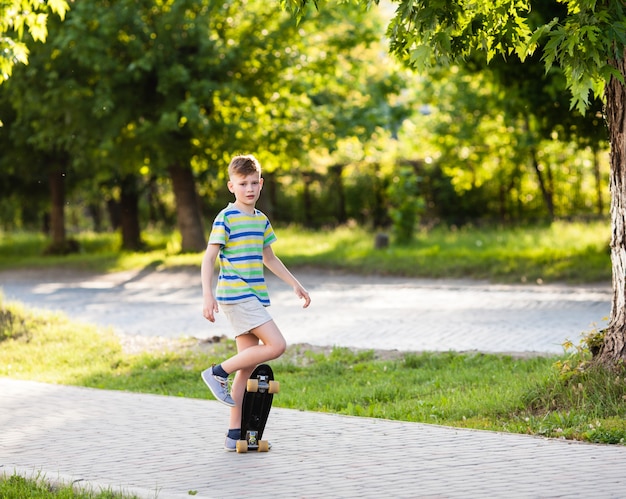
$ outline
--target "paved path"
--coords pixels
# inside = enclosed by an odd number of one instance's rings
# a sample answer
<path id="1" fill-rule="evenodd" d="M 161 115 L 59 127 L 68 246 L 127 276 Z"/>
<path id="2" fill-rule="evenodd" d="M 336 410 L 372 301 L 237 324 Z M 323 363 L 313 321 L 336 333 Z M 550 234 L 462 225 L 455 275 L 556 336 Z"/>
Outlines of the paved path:
<path id="1" fill-rule="evenodd" d="M 214 401 L 137 394 L 51 385 L 0 378 L 0 473 L 42 474 L 48 479 L 131 492 L 143 498 L 223 497 L 325 498 L 378 497 L 419 498 L 626 498 L 626 447 L 592 445 L 524 436 L 464 430 L 429 425 L 274 409 L 265 434 L 274 444 L 270 453 L 239 455 L 221 451 L 228 409 Z M 490 286 L 484 283 L 390 279 L 360 279 L 355 276 L 299 275 L 315 300 L 311 308 L 303 311 L 292 294 L 272 280 L 273 314 L 290 342 L 406 350 L 456 350 L 560 352 L 563 339 L 573 339 L 609 314 L 610 294 L 608 287 L 518 286 Z M 200 317 L 198 276 L 185 273 L 118 274 L 111 276 L 76 276 L 3 272 L 0 278 L 5 297 L 41 307 L 66 310 L 70 316 L 112 326 L 125 333 L 164 336 L 210 336 L 221 333 L 224 323 L 210 324 Z"/>
<path id="2" fill-rule="evenodd" d="M 436 351 L 533 352 L 562 353 L 562 343 L 567 339 L 577 342 L 583 332 L 603 327 L 610 312 L 611 292 L 609 284 L 596 286 L 528 285 L 492 285 L 482 282 L 368 277 L 298 272 L 299 278 L 312 294 L 312 305 L 304 311 L 290 288 L 270 275 L 268 280 L 273 304 L 270 311 L 290 343 L 411 351 Z M 174 337 L 185 336 L 204 338 L 229 333 L 224 315 L 219 314 L 215 324 L 208 323 L 201 315 L 201 289 L 198 271 L 192 272 L 126 272 L 106 276 L 41 272 L 0 272 L 0 284 L 6 299 L 14 299 L 34 306 L 66 311 L 71 317 L 109 326 L 127 334 Z"/>
<path id="3" fill-rule="evenodd" d="M 0 462 L 5 473 L 43 471 L 48 478 L 136 493 L 141 497 L 182 498 L 194 491 L 197 498 L 243 497 L 248 498 L 517 498 L 623 498 L 626 494 L 626 447 L 593 445 L 517 435 L 454 429 L 439 426 L 274 409 L 265 432 L 274 446 L 269 453 L 238 454 L 222 452 L 223 425 L 228 409 L 214 401 L 114 392 L 0 379 Z"/>

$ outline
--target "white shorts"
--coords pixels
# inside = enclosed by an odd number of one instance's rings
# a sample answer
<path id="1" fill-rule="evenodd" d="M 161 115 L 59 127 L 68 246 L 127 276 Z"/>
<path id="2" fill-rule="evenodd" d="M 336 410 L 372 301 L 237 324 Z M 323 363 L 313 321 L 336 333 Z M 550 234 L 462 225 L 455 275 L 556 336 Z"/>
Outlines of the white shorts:
<path id="1" fill-rule="evenodd" d="M 249 332 L 253 329 L 272 320 L 271 316 L 263 305 L 256 299 L 233 304 L 220 304 L 220 307 L 231 325 L 235 337 Z"/>

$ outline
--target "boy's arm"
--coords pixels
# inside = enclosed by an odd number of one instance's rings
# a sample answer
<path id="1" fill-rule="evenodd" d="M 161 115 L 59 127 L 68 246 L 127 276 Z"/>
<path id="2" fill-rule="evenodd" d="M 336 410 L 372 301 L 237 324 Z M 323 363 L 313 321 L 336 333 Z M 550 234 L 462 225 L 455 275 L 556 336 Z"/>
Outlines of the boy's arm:
<path id="1" fill-rule="evenodd" d="M 294 291 L 298 297 L 304 300 L 303 308 L 307 308 L 311 301 L 309 294 L 305 288 L 300 283 L 291 273 L 282 262 L 274 253 L 271 246 L 266 246 L 263 250 L 263 264 L 269 269 L 279 278 L 289 285 L 293 287 Z"/>
<path id="2" fill-rule="evenodd" d="M 211 322 L 215 322 L 215 315 L 218 311 L 218 305 L 213 292 L 213 281 L 215 262 L 220 250 L 220 245 L 216 244 L 209 244 L 204 254 L 201 266 L 201 278 L 203 294 L 203 316 Z"/>

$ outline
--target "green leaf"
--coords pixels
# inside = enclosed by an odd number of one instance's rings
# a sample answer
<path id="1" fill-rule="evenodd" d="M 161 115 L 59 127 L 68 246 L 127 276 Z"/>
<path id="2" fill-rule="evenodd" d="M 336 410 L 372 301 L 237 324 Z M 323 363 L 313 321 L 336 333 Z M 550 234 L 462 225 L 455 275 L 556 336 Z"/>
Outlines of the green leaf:
<path id="1" fill-rule="evenodd" d="M 426 70 L 430 66 L 430 62 L 432 54 L 432 50 L 431 47 L 424 45 L 420 45 L 410 51 L 410 65 L 416 68 L 417 72 L 422 72 Z"/>

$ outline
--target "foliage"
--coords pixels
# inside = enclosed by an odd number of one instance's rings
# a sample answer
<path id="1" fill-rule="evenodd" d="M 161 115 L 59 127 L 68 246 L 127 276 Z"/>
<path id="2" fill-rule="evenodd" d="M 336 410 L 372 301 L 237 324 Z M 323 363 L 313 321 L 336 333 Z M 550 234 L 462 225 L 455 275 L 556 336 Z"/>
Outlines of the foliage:
<path id="1" fill-rule="evenodd" d="M 28 49 L 23 40 L 26 29 L 33 40 L 41 42 L 45 41 L 47 34 L 48 11 L 53 12 L 63 19 L 69 7 L 65 0 L 8 0 L 0 3 L 0 84 L 11 75 L 13 66 L 17 63 L 27 64 L 28 60 Z"/>
<path id="2" fill-rule="evenodd" d="M 0 96 L 0 104 L 7 117 L 0 139 L 3 151 L 0 179 L 0 198 L 10 208 L 2 211 L 7 225 L 20 223 L 24 195 L 45 203 L 45 190 L 34 189 L 46 183 L 51 172 L 63 174 L 65 193 L 100 220 L 106 206 L 113 229 L 128 227 L 118 221 L 132 211 L 118 206 L 126 199 L 141 199 L 141 230 L 149 222 L 170 224 L 175 212 L 181 229 L 192 226 L 201 233 L 199 217 L 191 221 L 182 218 L 180 206 L 198 207 L 194 189 L 214 203 L 230 156 L 239 151 L 256 152 L 268 174 L 285 177 L 285 184 L 318 175 L 307 164 L 307 155 L 316 149 L 329 156 L 341 139 L 355 137 L 366 143 L 380 130 L 396 131 L 409 111 L 406 102 L 395 102 L 393 98 L 403 90 L 405 81 L 380 45 L 381 23 L 372 13 L 342 9 L 300 26 L 277 6 L 266 2 L 235 0 L 220 4 L 212 1 L 120 2 L 89 0 L 75 4 L 64 22 L 51 22 L 47 44 L 31 43 L 31 66 L 18 70 Z M 183 169 L 192 181 L 182 201 L 172 169 Z M 371 66 L 359 64 L 362 59 L 372 60 Z M 36 206 L 39 217 L 45 210 Z"/>
<path id="3" fill-rule="evenodd" d="M 539 47 L 543 37 L 548 37 L 548 41 L 541 49 L 547 72 L 557 63 L 564 70 L 568 87 L 572 95 L 571 105 L 583 113 L 589 102 L 590 95 L 601 96 L 605 83 L 613 77 L 623 82 L 623 76 L 615 68 L 611 61 L 623 59 L 626 42 L 626 18 L 623 3 L 618 0 L 599 2 L 592 0 L 560 0 L 567 8 L 566 14 L 537 25 L 531 23 L 533 11 L 529 0 L 497 0 L 490 2 L 469 2 L 438 0 L 392 0 L 398 7 L 388 26 L 391 51 L 411 66 L 421 72 L 437 64 L 447 65 L 464 59 L 481 51 L 489 62 L 499 53 L 507 57 L 513 54 L 523 60 Z M 283 6 L 300 18 L 309 6 L 308 0 L 281 0 Z M 354 3 L 369 6 L 379 4 L 378 0 L 354 0 Z M 316 6 L 327 2 L 315 1 Z"/>
<path id="4" fill-rule="evenodd" d="M 562 382 L 574 382 L 586 372 L 591 366 L 591 361 L 595 355 L 597 355 L 603 343 L 604 335 L 604 331 L 597 331 L 595 329 L 583 335 L 578 344 L 574 344 L 571 340 L 566 340 L 563 344 L 563 348 L 567 356 L 564 360 L 560 360 L 556 362 L 555 366 Z"/>
<path id="5" fill-rule="evenodd" d="M 92 0 L 76 4 L 63 23 L 52 20 L 47 45 L 33 44 L 30 67 L 18 69 L 0 94 L 0 113 L 6 125 L 0 130 L 0 222 L 6 229 L 47 227 L 47 183 L 50 170 L 62 168 L 66 196 L 65 211 L 82 228 L 119 229 L 120 198 L 129 185 L 139 202 L 140 227 L 173 227 L 177 209 L 167 165 L 190 165 L 205 217 L 210 220 L 229 198 L 222 177 L 231 150 L 254 150 L 263 162 L 266 187 L 259 206 L 275 221 L 319 228 L 353 221 L 374 228 L 389 228 L 399 211 L 389 193 L 407 163 L 413 165 L 421 199 L 411 201 L 419 207 L 418 217 L 427 225 L 523 221 L 550 218 L 528 156 L 531 149 L 537 150 L 538 170 L 546 172 L 556 217 L 603 213 L 602 194 L 607 182 L 605 143 L 589 139 L 603 127 L 588 129 L 564 116 L 561 107 L 552 113 L 527 96 L 543 91 L 542 100 L 560 103 L 564 77 L 558 72 L 544 85 L 529 83 L 542 81 L 536 60 L 531 73 L 507 59 L 506 70 L 496 71 L 497 56 L 486 73 L 474 57 L 469 70 L 454 66 L 423 79 L 384 56 L 380 13 L 343 6 L 304 14 L 299 25 L 278 9 L 259 2 L 230 2 L 228 12 L 209 2 L 178 2 L 150 9 L 153 2 L 133 3 Z M 540 117 L 557 114 L 561 128 L 541 130 Z M 508 74 L 526 90 L 517 89 L 495 73 Z M 518 114 L 527 109 L 535 110 L 535 117 Z M 169 49 L 159 51 L 153 36 Z"/>
<path id="6" fill-rule="evenodd" d="M 612 62 L 623 58 L 626 44 L 626 16 L 623 3 L 618 0 L 611 0 L 604 2 L 598 2 L 591 0 L 563 0 L 568 12 L 564 19 L 555 19 L 536 30 L 530 42 L 530 49 L 547 32 L 549 40 L 545 47 L 543 57 L 548 71 L 555 64 L 559 64 L 564 70 L 572 96 L 571 105 L 583 113 L 588 104 L 590 95 L 601 96 L 605 83 L 612 78 L 616 78 L 623 83 L 624 78 L 614 66 Z"/>

